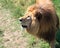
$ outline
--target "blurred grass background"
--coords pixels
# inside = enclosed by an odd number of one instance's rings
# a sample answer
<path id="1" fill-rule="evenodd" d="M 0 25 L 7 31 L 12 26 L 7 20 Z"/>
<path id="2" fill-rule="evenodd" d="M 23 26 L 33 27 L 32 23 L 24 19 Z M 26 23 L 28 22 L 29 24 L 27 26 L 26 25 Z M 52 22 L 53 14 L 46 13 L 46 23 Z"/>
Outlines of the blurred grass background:
<path id="1" fill-rule="evenodd" d="M 1 5 L 2 7 L 10 10 L 13 14 L 13 16 L 16 16 L 14 17 L 19 18 L 21 15 L 22 17 L 25 11 L 28 6 L 34 3 L 34 0 L 0 0 Z M 28 2 L 28 3 L 27 4 L 27 2 Z"/>
<path id="2" fill-rule="evenodd" d="M 5 9 L 8 9 L 12 13 L 12 17 L 14 17 L 15 19 L 18 19 L 20 17 L 23 16 L 27 8 L 29 5 L 33 4 L 35 2 L 35 0 L 0 0 L 0 10 L 5 8 Z M 56 11 L 59 17 L 59 20 L 60 20 L 60 0 L 53 0 L 53 3 L 54 3 L 56 10 Z M 41 48 L 49 48 L 49 44 L 43 41 L 43 42 L 40 41 L 38 44 L 38 45 L 35 46 L 35 48 L 40 48 L 38 46 L 41 46 Z M 60 48 L 60 30 L 58 30 L 58 33 L 57 33 L 56 40 L 58 41 L 56 42 L 56 48 Z M 3 39 L 2 36 L 3 36 L 3 30 L 0 30 L 0 43 L 4 43 L 2 41 Z M 28 42 L 30 45 L 31 46 L 31 44 L 35 41 L 34 37 L 31 37 L 31 38 L 30 37 Z M 3 45 L 0 45 L 0 48 L 4 48 L 4 46 Z M 33 48 L 33 47 L 29 47 L 29 48 Z M 18 24 L 18 22 L 15 23 Z M 28 36 L 25 34 L 25 36 Z M 57 47 L 57 46 L 59 46 Z M 28 47 L 27 47 L 28 48 Z"/>

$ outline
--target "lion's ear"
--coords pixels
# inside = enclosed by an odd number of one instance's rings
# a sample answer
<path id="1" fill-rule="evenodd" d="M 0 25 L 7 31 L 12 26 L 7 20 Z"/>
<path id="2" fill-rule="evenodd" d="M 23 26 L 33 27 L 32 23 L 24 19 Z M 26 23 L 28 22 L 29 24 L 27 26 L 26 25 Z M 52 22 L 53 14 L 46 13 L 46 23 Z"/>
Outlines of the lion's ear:
<path id="1" fill-rule="evenodd" d="M 39 22 L 41 20 L 42 16 L 42 15 L 40 12 L 36 12 L 35 16 L 38 20 Z"/>

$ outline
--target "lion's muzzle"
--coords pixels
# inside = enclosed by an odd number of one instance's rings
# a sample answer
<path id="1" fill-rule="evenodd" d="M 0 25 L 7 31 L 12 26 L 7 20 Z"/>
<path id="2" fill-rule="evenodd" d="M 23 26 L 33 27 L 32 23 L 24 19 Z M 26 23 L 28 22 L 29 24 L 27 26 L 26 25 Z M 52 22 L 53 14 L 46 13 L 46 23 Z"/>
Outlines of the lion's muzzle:
<path id="1" fill-rule="evenodd" d="M 28 28 L 30 26 L 31 22 L 31 17 L 23 18 L 23 17 L 18 20 L 20 21 L 23 28 Z"/>

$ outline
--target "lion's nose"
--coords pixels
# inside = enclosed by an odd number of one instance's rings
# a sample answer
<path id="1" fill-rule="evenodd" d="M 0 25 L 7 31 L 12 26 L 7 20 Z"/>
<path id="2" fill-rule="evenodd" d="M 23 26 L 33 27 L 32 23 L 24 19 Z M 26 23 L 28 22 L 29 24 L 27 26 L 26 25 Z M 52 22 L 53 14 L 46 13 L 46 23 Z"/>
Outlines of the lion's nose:
<path id="1" fill-rule="evenodd" d="M 21 23 L 21 21 L 24 19 L 19 19 Z"/>

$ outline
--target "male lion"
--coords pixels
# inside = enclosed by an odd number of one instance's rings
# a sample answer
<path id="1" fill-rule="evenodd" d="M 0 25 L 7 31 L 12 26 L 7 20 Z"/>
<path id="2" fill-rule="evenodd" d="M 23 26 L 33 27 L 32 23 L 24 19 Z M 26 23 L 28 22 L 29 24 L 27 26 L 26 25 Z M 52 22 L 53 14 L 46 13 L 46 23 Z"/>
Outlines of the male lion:
<path id="1" fill-rule="evenodd" d="M 57 30 L 59 26 L 59 21 L 58 17 L 54 8 L 54 6 L 51 0 L 36 0 L 36 3 L 34 4 L 29 7 L 28 8 L 24 16 L 20 18 L 21 24 L 23 28 L 26 28 L 27 32 L 39 38 L 41 38 L 48 42 L 49 42 L 49 43 L 51 47 L 51 48 L 55 48 L 54 43 L 55 39 L 55 35 Z"/>

